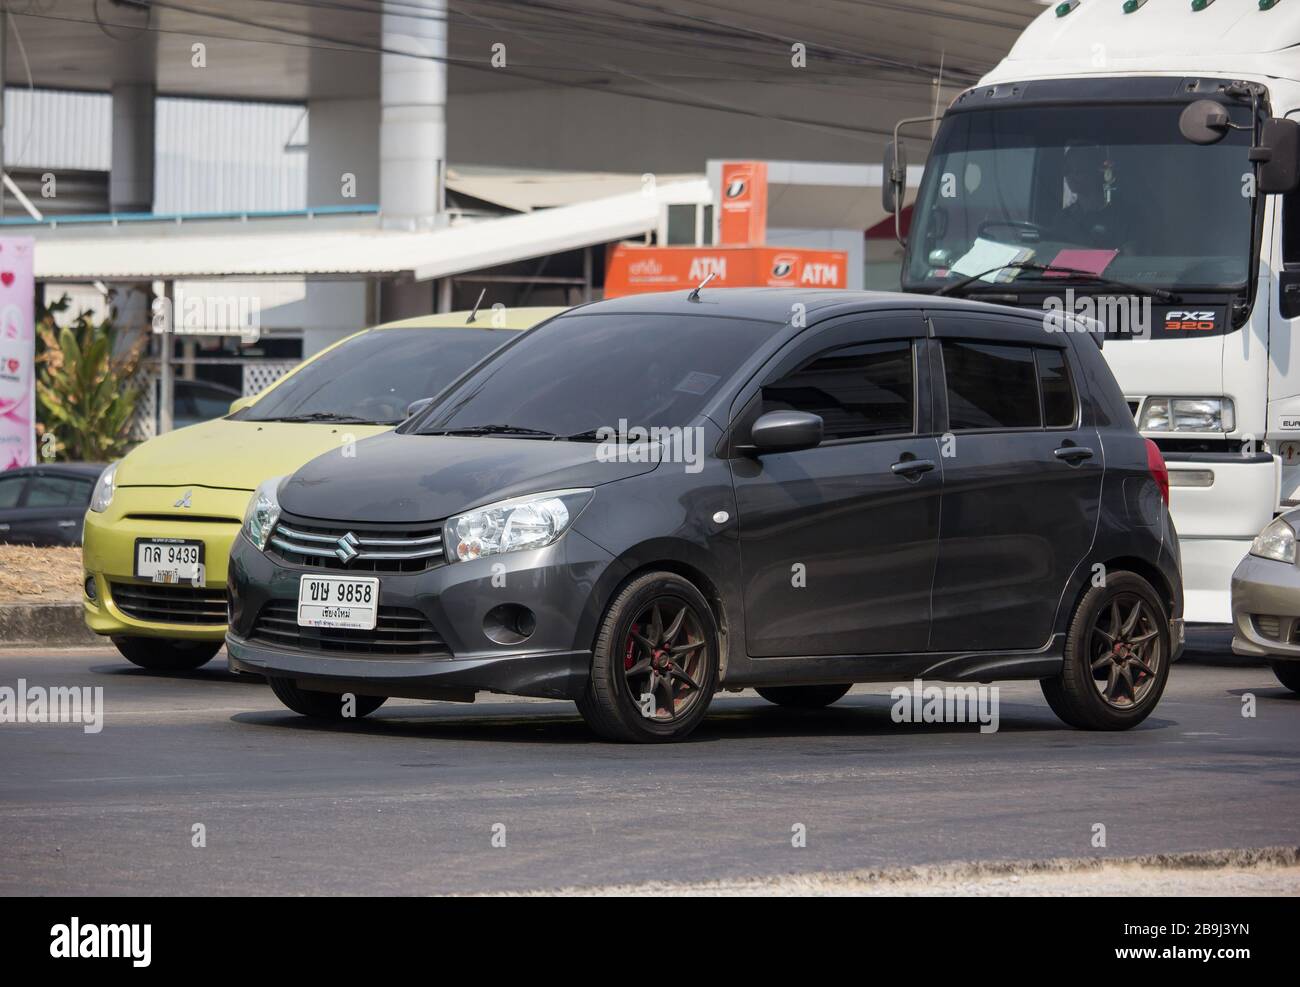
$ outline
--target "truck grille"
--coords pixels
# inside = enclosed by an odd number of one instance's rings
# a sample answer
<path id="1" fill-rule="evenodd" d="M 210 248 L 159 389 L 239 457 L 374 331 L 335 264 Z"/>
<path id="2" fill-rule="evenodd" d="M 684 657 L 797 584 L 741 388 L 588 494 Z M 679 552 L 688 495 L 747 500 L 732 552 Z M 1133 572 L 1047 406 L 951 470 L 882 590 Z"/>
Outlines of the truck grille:
<path id="1" fill-rule="evenodd" d="M 287 600 L 276 600 L 265 604 L 255 622 L 249 639 L 269 645 L 296 650 L 332 653 L 400 657 L 446 657 L 450 654 L 443 640 L 425 616 L 417 610 L 393 607 L 379 607 L 376 627 L 372 630 L 302 627 L 297 624 L 297 603 Z"/>
<path id="2" fill-rule="evenodd" d="M 115 583 L 110 584 L 113 601 L 121 612 L 136 619 L 167 624 L 206 625 L 223 625 L 227 623 L 227 603 L 225 590 L 181 585 Z"/>
<path id="3" fill-rule="evenodd" d="M 292 565 L 352 572 L 420 572 L 441 564 L 444 560 L 440 524 L 409 526 L 367 524 L 344 527 L 337 523 L 324 524 L 282 516 L 272 533 L 268 548 L 269 553 Z"/>

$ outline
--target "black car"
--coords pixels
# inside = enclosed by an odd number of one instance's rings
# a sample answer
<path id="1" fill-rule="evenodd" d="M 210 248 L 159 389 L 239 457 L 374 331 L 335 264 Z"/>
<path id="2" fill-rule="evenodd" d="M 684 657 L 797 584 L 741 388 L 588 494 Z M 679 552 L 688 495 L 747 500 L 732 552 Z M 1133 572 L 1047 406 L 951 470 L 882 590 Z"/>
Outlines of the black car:
<path id="1" fill-rule="evenodd" d="M 64 463 L 14 469 L 0 473 L 0 543 L 46 546 L 76 546 L 81 544 L 83 518 L 89 505 L 96 481 L 106 464 Z"/>
<path id="2" fill-rule="evenodd" d="M 1078 728 L 1123 729 L 1141 722 L 1157 703 L 1183 639 L 1179 550 L 1167 507 L 1167 475 L 1158 450 L 1141 436 L 1093 337 L 1021 311 L 969 301 L 875 293 L 707 288 L 696 297 L 675 293 L 600 302 L 569 311 L 514 340 L 396 431 L 360 442 L 351 458 L 329 453 L 257 491 L 231 554 L 229 660 L 234 670 L 264 674 L 289 709 L 323 718 L 367 714 L 391 696 L 470 701 L 478 691 L 573 699 L 596 733 L 619 740 L 679 740 L 700 723 L 716 690 L 752 687 L 779 705 L 815 706 L 833 703 L 856 682 L 926 679 L 971 683 L 1038 678 L 1052 710 Z"/>

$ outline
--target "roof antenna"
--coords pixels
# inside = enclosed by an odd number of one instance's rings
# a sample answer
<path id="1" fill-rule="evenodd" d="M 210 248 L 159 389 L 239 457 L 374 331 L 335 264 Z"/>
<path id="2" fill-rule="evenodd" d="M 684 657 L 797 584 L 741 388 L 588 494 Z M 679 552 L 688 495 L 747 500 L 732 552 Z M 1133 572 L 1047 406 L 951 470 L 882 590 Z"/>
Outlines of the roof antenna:
<path id="1" fill-rule="evenodd" d="M 472 324 L 476 321 L 476 317 L 486 292 L 486 288 L 483 288 L 475 303 L 473 308 L 466 321 L 466 324 Z"/>
<path id="2" fill-rule="evenodd" d="M 688 296 L 687 300 L 693 302 L 700 302 L 699 292 L 711 282 L 716 276 L 716 272 L 711 272 L 705 277 L 703 281 L 692 290 Z"/>

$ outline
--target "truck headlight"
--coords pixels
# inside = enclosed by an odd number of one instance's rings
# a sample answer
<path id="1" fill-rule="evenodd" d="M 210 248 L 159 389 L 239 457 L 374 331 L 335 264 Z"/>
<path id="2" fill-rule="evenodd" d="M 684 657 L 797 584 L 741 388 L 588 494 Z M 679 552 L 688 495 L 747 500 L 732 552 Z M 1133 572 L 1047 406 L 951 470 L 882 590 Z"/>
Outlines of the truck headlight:
<path id="1" fill-rule="evenodd" d="M 540 548 L 553 543 L 559 538 L 590 500 L 592 491 L 588 489 L 570 489 L 543 493 L 500 502 L 475 509 L 448 519 L 444 526 L 443 542 L 448 561 L 464 561 L 513 551 Z"/>
<path id="2" fill-rule="evenodd" d="M 1282 518 L 1276 518 L 1253 540 L 1249 554 L 1260 557 L 1294 564 L 1296 560 L 1296 535 L 1294 529 Z"/>
<path id="3" fill-rule="evenodd" d="M 99 477 L 93 490 L 89 510 L 98 513 L 102 513 L 110 506 L 115 490 L 115 478 L 119 463 L 115 462 L 107 467 Z"/>
<path id="4" fill-rule="evenodd" d="M 1232 432 L 1235 428 L 1235 409 L 1232 399 L 1222 397 L 1148 397 L 1143 406 L 1138 424 L 1139 431 L 1168 432 Z"/>
<path id="5" fill-rule="evenodd" d="M 242 531 L 259 551 L 264 551 L 281 513 L 278 497 L 278 490 L 285 477 L 275 477 L 260 484 L 253 494 L 245 513 Z"/>

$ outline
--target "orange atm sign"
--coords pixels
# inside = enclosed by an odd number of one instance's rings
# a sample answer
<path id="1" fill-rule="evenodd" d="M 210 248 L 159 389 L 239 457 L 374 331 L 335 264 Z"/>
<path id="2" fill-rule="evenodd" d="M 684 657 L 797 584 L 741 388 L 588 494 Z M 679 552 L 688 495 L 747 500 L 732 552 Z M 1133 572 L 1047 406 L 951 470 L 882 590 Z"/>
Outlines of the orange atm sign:
<path id="1" fill-rule="evenodd" d="M 712 274 L 711 287 L 776 287 L 843 288 L 847 285 L 847 254 L 843 251 L 809 250 L 774 247 L 734 246 L 696 247 L 692 246 L 655 247 L 620 244 L 613 249 L 607 265 L 604 296 L 609 298 L 632 294 L 694 288 Z"/>

